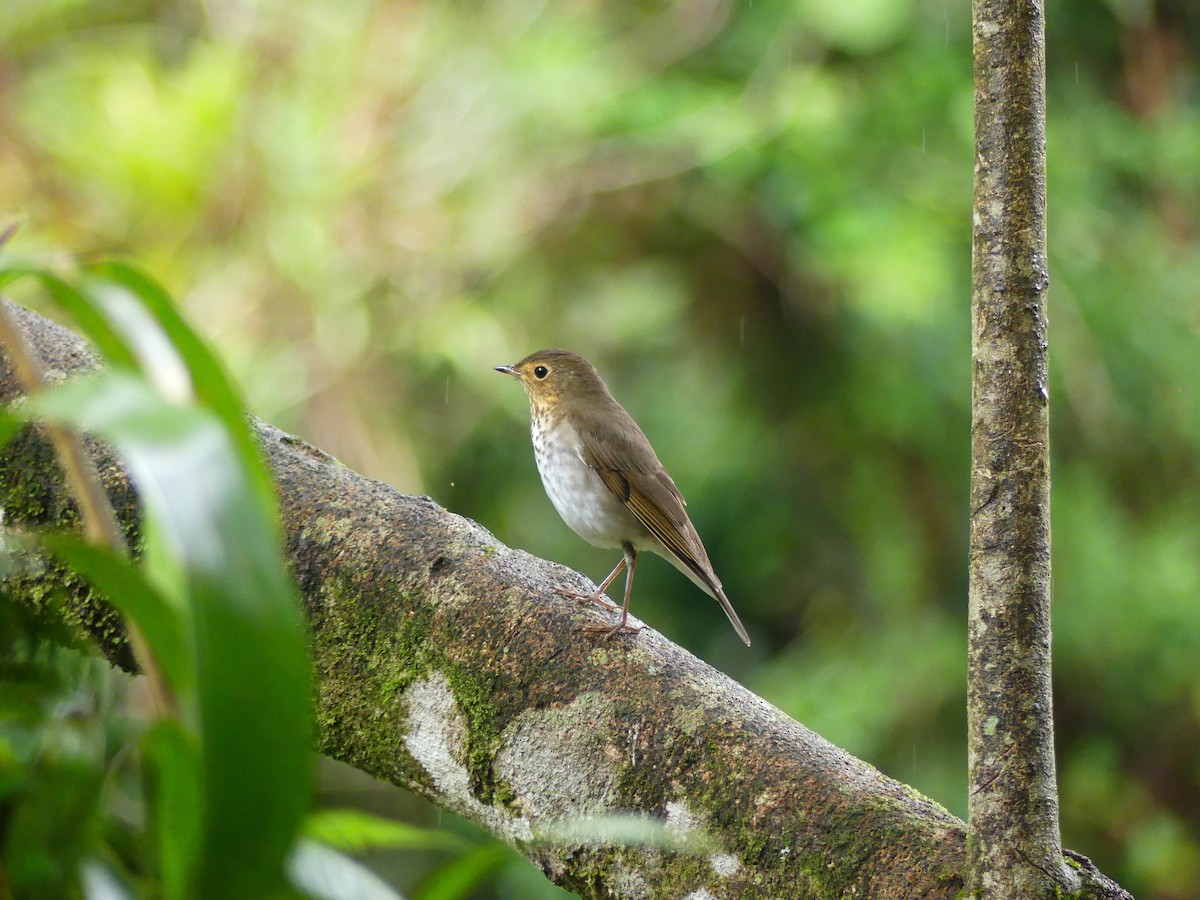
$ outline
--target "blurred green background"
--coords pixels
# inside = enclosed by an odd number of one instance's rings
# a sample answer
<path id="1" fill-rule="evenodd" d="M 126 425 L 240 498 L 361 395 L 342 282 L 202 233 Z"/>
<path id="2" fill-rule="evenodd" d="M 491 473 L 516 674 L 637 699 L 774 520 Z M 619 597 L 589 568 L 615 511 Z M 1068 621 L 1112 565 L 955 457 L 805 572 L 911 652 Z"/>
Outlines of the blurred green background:
<path id="1" fill-rule="evenodd" d="M 541 490 L 528 440 L 526 399 L 490 368 L 547 345 L 589 356 L 652 439 L 683 491 L 729 593 L 756 641 L 745 651 L 716 606 L 660 560 L 641 566 L 634 612 L 843 747 L 965 815 L 965 645 L 972 109 L 970 10 L 965 0 L 606 2 L 413 2 L 293 0 L 0 0 L 0 208 L 24 220 L 13 251 L 127 257 L 164 282 L 226 360 L 257 413 L 330 451 L 351 467 L 481 521 L 503 541 L 601 577 L 616 559 L 583 543 L 560 522 Z M 1048 10 L 1048 63 L 1056 705 L 1064 839 L 1142 898 L 1193 898 L 1200 874 L 1200 11 L 1192 0 L 1060 0 Z M 323 782 L 327 803 L 354 803 L 460 829 L 408 796 L 331 765 Z M 477 898 L 556 896 L 516 860 L 485 877 Z M 437 861 L 411 855 L 373 861 L 409 891 Z"/>

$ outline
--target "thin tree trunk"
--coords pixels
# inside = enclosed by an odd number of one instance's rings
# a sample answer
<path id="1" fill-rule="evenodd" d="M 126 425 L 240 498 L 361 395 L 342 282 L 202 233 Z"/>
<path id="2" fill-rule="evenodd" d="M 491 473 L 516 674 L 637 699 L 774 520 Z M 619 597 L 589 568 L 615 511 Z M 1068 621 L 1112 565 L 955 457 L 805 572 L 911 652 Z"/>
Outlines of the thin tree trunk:
<path id="1" fill-rule="evenodd" d="M 973 395 L 969 601 L 968 739 L 970 792 L 968 846 L 971 888 L 978 897 L 1048 897 L 1078 882 L 1062 856 L 1054 757 L 1051 681 L 1049 405 L 1047 372 L 1044 23 L 1042 0 L 973 0 L 976 155 L 973 248 Z"/>

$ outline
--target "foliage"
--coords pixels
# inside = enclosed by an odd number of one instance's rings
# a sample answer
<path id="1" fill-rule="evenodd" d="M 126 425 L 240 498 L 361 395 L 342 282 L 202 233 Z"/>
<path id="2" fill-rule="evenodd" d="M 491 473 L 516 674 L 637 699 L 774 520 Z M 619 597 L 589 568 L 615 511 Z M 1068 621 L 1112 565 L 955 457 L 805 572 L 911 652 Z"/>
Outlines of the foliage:
<path id="1" fill-rule="evenodd" d="M 33 274 L 86 324 L 93 343 L 106 352 L 107 371 L 40 391 L 4 414 L 5 420 L 57 422 L 108 439 L 121 455 L 142 498 L 136 560 L 124 544 L 101 546 L 71 534 L 32 532 L 16 494 L 5 499 L 12 522 L 3 535 L 4 584 L 40 579 L 47 567 L 63 563 L 109 599 L 121 613 L 151 688 L 141 715 L 125 701 L 126 680 L 98 660 L 48 642 L 47 625 L 7 596 L 1 602 L 0 685 L 0 897 L 294 897 L 287 882 L 322 900 L 400 896 L 353 861 L 322 844 L 294 839 L 310 799 L 311 731 L 308 666 L 298 599 L 285 566 L 273 487 L 239 402 L 221 368 L 158 287 L 128 268 L 108 264 L 70 281 L 31 266 L 1 265 L 0 280 Z M 396 827 L 363 838 L 364 823 L 343 817 L 343 834 L 356 826 L 361 839 L 397 843 Z M 49 598 L 63 615 L 44 617 L 64 628 L 71 617 L 59 598 Z M 79 635 L 59 634 L 56 641 L 70 645 Z"/>
<path id="2" fill-rule="evenodd" d="M 965 813 L 963 681 L 969 406 L 969 227 L 972 160 L 969 5 L 925 0 L 650 4 L 297 2 L 6 2 L 0 23 L 7 52 L 0 92 L 0 189 L 27 219 L 16 246 L 129 253 L 167 283 L 246 388 L 252 408 L 363 471 L 485 522 L 504 541 L 600 575 L 612 563 L 561 526 L 541 492 L 524 432 L 524 399 L 490 370 L 541 346 L 567 346 L 595 359 L 671 468 L 755 646 L 744 652 L 715 608 L 666 565 L 642 567 L 633 610 L 830 738 Z M 1193 4 L 1062 1 L 1049 10 L 1049 153 L 1056 684 L 1064 838 L 1141 897 L 1185 898 L 1200 879 L 1200 785 L 1193 754 L 1200 723 L 1200 360 L 1195 286 L 1200 283 L 1200 24 Z"/>

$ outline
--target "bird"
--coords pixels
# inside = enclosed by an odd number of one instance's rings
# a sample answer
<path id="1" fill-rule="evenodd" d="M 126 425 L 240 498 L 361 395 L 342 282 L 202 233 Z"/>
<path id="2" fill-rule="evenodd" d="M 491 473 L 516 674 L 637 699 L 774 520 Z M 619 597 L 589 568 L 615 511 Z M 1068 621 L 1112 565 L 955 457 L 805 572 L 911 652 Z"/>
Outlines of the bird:
<path id="1" fill-rule="evenodd" d="M 622 550 L 623 558 L 597 588 L 588 594 L 557 587 L 557 593 L 613 611 L 619 609 L 603 595 L 622 570 L 626 570 L 624 598 L 619 622 L 614 626 L 589 626 L 585 630 L 592 633 L 640 632 L 641 628 L 627 623 L 638 552 L 647 551 L 663 557 L 719 603 L 741 640 L 749 647 L 751 639 L 726 595 L 700 538 L 685 509 L 686 501 L 633 417 L 616 401 L 595 367 L 583 357 L 564 349 L 548 349 L 534 352 L 515 364 L 495 366 L 495 370 L 518 379 L 531 405 L 531 433 L 537 467 L 547 495 L 563 520 L 574 532 L 595 547 Z"/>

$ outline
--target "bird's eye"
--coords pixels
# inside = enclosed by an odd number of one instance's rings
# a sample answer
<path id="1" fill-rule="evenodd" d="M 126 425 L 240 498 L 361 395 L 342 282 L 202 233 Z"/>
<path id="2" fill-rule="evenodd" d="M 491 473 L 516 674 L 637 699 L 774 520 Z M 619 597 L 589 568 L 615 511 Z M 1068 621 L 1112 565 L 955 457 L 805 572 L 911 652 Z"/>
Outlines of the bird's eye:
<path id="1" fill-rule="evenodd" d="M 545 379 L 549 373 L 549 369 L 543 365 L 538 365 L 533 370 L 536 378 L 540 380 Z"/>

